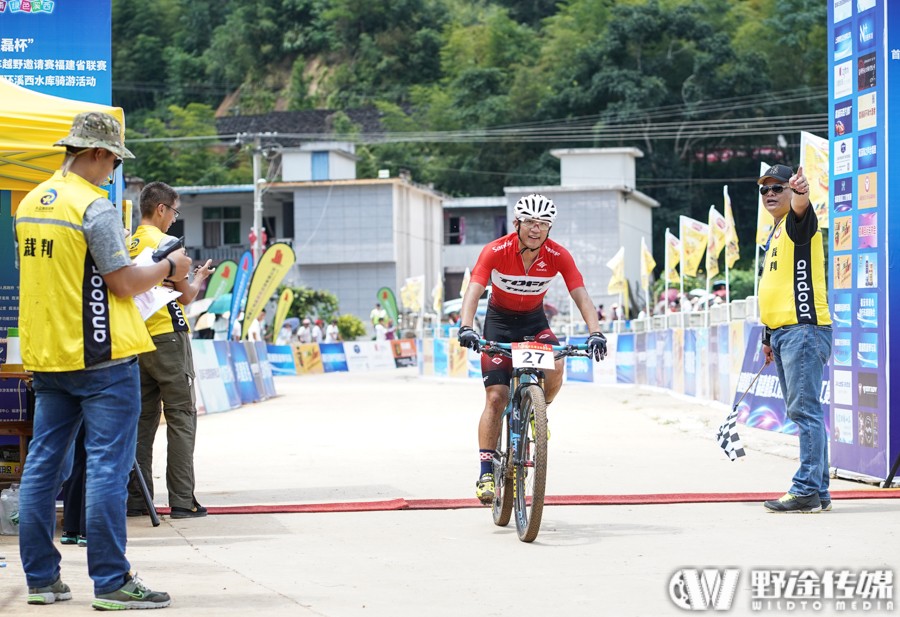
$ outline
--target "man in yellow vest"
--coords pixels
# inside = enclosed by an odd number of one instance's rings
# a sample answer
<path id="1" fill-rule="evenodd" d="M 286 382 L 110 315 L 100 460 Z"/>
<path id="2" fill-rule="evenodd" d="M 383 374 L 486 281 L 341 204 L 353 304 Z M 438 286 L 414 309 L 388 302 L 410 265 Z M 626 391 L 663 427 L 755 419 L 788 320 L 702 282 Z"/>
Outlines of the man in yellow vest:
<path id="1" fill-rule="evenodd" d="M 820 400 L 824 367 L 832 353 L 832 325 L 827 298 L 823 241 L 816 214 L 809 201 L 809 186 L 801 165 L 796 172 L 784 165 L 773 165 L 758 179 L 759 190 L 764 206 L 774 219 L 775 225 L 767 241 L 759 288 L 760 318 L 765 327 L 761 346 L 767 363 L 775 361 L 788 417 L 799 427 L 800 466 L 794 476 L 789 491 L 779 499 L 767 501 L 763 504 L 767 511 L 778 513 L 814 513 L 831 510 L 827 440 L 823 410 Z"/>
<path id="2" fill-rule="evenodd" d="M 141 412 L 137 434 L 137 459 L 149 490 L 153 493 L 152 469 L 154 440 L 159 427 L 162 403 L 166 419 L 167 445 L 166 481 L 171 518 L 205 517 L 208 511 L 195 500 L 194 452 L 197 420 L 193 382 L 195 377 L 190 340 L 190 331 L 184 308 L 197 297 L 204 280 L 212 273 L 211 260 L 196 270 L 193 283 L 188 278 L 168 279 L 164 283 L 182 294 L 164 306 L 145 321 L 157 350 L 140 354 Z M 147 248 L 154 250 L 177 239 L 165 234 L 179 216 L 180 200 L 177 192 L 165 183 L 152 181 L 143 188 L 140 198 L 141 223 L 133 233 L 130 249 L 131 258 L 135 258 Z M 129 493 L 127 513 L 130 517 L 145 514 L 143 494 L 132 486 Z"/>
<path id="3" fill-rule="evenodd" d="M 154 348 L 133 297 L 167 278 L 184 278 L 190 269 L 191 259 L 181 250 L 155 264 L 135 267 L 129 258 L 121 216 L 101 188 L 125 158 L 134 158 L 124 145 L 122 128 L 117 120 L 106 113 L 88 112 L 77 115 L 68 135 L 53 145 L 67 147 L 61 169 L 25 196 L 16 211 L 15 227 L 20 274 L 20 334 L 24 366 L 32 372 L 36 399 L 34 433 L 20 491 L 20 553 L 29 591 L 28 604 L 46 604 L 71 598 L 71 590 L 60 578 L 61 557 L 53 543 L 56 515 L 55 501 L 73 440 L 83 422 L 87 457 L 86 516 L 88 571 L 94 583 L 94 608 L 105 610 L 166 607 L 171 601 L 167 593 L 150 591 L 133 573 L 124 553 L 127 539 L 125 507 L 128 477 L 134 461 L 139 405 L 139 378 L 137 356 Z"/>

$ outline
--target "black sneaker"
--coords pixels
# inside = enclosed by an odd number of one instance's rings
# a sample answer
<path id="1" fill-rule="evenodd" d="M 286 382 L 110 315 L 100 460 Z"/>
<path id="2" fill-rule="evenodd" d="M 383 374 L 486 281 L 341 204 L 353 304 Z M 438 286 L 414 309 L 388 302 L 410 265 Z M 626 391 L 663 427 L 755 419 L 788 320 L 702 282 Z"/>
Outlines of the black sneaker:
<path id="1" fill-rule="evenodd" d="M 126 577 L 126 583 L 119 589 L 110 593 L 97 595 L 92 604 L 93 609 L 104 611 L 109 610 L 148 609 L 163 608 L 169 606 L 171 602 L 170 596 L 164 592 L 155 592 L 146 587 L 138 577 L 129 573 Z"/>
<path id="2" fill-rule="evenodd" d="M 58 578 L 52 585 L 38 588 L 30 587 L 27 603 L 39 605 L 51 604 L 57 601 L 71 600 L 72 596 L 70 588 Z"/>
<path id="3" fill-rule="evenodd" d="M 64 531 L 61 536 L 60 543 L 64 545 L 74 545 L 78 543 L 79 536 L 77 533 Z"/>
<path id="4" fill-rule="evenodd" d="M 128 508 L 126 512 L 126 517 L 132 517 L 149 516 L 149 510 L 145 509 L 135 508 Z"/>
<path id="5" fill-rule="evenodd" d="M 821 506 L 821 510 L 824 512 L 831 511 L 832 509 L 832 501 L 829 499 L 825 500 L 820 500 Z"/>
<path id="6" fill-rule="evenodd" d="M 170 518 L 176 519 L 193 518 L 205 517 L 208 513 L 207 509 L 199 504 L 196 504 L 190 508 L 172 507 L 170 509 Z"/>
<path id="7" fill-rule="evenodd" d="M 822 505 L 817 494 L 806 496 L 799 496 L 787 493 L 780 498 L 764 502 L 764 506 L 769 512 L 782 513 L 818 513 L 822 511 Z"/>

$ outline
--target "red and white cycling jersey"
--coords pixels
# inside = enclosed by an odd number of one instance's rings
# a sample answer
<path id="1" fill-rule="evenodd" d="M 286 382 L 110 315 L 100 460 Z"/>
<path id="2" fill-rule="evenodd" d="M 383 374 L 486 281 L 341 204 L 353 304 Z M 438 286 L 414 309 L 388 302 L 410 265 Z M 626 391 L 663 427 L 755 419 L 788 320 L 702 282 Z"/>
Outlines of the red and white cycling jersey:
<path id="1" fill-rule="evenodd" d="M 584 286 L 583 278 L 569 252 L 559 244 L 548 238 L 541 247 L 538 256 L 526 273 L 522 256 L 519 252 L 518 236 L 513 232 L 492 242 L 484 247 L 471 274 L 471 280 L 483 286 L 492 285 L 490 304 L 506 312 L 526 313 L 534 310 L 542 305 L 543 298 L 557 273 L 561 273 L 569 291 Z"/>

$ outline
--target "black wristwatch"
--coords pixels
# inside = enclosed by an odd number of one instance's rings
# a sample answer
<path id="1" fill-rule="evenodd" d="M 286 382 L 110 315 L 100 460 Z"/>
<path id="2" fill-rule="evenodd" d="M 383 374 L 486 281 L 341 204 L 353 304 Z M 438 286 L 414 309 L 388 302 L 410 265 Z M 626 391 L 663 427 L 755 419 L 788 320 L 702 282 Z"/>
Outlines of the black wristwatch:
<path id="1" fill-rule="evenodd" d="M 170 257 L 166 256 L 165 258 L 169 263 L 169 272 L 166 278 L 171 279 L 172 278 L 174 274 L 176 269 L 176 265 L 175 263 Z"/>

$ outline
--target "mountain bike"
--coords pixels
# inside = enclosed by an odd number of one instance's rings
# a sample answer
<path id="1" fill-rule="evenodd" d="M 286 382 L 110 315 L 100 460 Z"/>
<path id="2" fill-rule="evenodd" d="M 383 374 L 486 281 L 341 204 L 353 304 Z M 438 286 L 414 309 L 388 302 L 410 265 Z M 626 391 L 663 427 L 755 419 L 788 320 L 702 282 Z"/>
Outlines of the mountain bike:
<path id="1" fill-rule="evenodd" d="M 513 359 L 513 370 L 509 386 L 509 400 L 503 415 L 503 422 L 492 462 L 495 486 L 495 494 L 492 507 L 494 524 L 506 527 L 514 510 L 518 537 L 522 542 L 533 542 L 539 533 L 545 496 L 548 430 L 544 386 L 544 370 L 555 368 L 555 361 L 568 356 L 590 357 L 586 345 L 550 345 L 527 340 L 521 343 L 498 343 L 481 339 L 478 350 L 489 355 L 502 355 Z"/>

